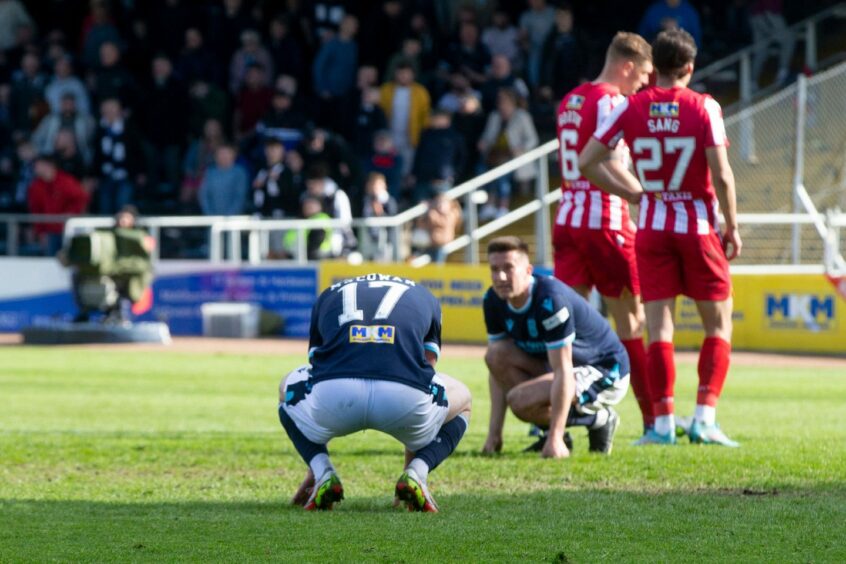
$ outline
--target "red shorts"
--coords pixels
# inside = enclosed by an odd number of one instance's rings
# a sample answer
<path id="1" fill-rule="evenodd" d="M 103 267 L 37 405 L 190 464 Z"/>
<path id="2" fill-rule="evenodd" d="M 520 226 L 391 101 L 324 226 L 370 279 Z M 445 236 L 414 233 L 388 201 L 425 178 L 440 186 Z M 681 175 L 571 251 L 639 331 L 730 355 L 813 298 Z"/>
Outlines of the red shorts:
<path id="1" fill-rule="evenodd" d="M 636 249 L 638 269 L 641 274 L 643 302 L 673 298 L 681 294 L 685 295 L 695 300 L 720 301 L 730 298 L 731 293 L 731 285 L 728 262 L 724 253 L 719 236 L 711 229 L 707 235 L 687 234 L 679 234 L 668 231 L 656 231 L 641 229 L 636 234 Z"/>
<path id="2" fill-rule="evenodd" d="M 555 225 L 553 231 L 554 261 L 554 276 L 571 286 L 595 286 L 601 295 L 618 299 L 626 288 L 635 296 L 641 292 L 635 256 L 634 242 L 635 234 L 633 229 L 624 229 L 619 231 L 604 229 L 574 228 L 564 225 Z"/>

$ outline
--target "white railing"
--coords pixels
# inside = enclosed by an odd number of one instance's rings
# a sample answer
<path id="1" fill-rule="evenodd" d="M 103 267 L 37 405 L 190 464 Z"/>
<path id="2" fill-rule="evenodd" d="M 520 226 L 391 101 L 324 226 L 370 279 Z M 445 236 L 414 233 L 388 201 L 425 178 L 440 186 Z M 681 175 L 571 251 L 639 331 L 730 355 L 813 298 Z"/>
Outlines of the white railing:
<path id="1" fill-rule="evenodd" d="M 752 77 L 752 62 L 757 51 L 766 49 L 777 39 L 769 38 L 750 45 L 695 71 L 693 79 L 694 88 L 705 82 L 722 80 L 723 81 L 738 82 L 740 102 L 745 105 L 751 101 L 755 94 L 766 95 L 779 88 L 778 83 L 756 91 L 756 77 Z M 818 27 L 821 23 L 829 20 L 846 18 L 846 3 L 839 3 L 790 26 L 787 32 L 793 34 L 795 40 L 804 40 L 804 67 L 810 71 L 815 71 L 819 62 Z"/>

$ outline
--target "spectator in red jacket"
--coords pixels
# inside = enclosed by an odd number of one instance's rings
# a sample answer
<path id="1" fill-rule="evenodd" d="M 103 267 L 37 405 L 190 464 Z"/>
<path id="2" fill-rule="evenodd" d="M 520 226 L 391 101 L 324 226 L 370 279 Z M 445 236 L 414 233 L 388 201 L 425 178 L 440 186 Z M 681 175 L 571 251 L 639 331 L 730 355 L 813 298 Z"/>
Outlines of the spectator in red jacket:
<path id="1" fill-rule="evenodd" d="M 28 193 L 28 207 L 31 214 L 80 214 L 84 212 L 89 200 L 89 195 L 84 189 L 78 180 L 69 174 L 59 169 L 55 159 L 51 156 L 42 155 L 37 158 L 34 165 L 35 178 L 29 188 Z M 34 230 L 46 255 L 51 257 L 61 248 L 63 225 L 59 223 L 35 223 Z"/>

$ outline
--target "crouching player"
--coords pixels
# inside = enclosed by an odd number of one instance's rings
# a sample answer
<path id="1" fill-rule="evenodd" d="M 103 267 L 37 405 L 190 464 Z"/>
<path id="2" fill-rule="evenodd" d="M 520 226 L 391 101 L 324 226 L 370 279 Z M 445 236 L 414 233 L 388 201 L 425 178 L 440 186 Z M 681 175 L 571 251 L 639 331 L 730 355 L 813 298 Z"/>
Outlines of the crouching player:
<path id="1" fill-rule="evenodd" d="M 310 364 L 290 372 L 280 385 L 279 412 L 280 421 L 298 452 L 309 467 L 306 477 L 292 501 L 308 510 L 329 509 L 344 498 L 343 488 L 325 446 L 333 438 L 368 429 L 382 431 L 399 440 L 406 447 L 406 466 L 395 487 L 396 498 L 412 511 L 437 512 L 437 506 L 427 487 L 427 475 L 454 451 L 469 423 L 471 400 L 469 389 L 461 382 L 435 371 L 441 340 L 441 305 L 428 290 L 407 279 L 381 274 L 370 274 L 331 285 L 319 297 L 312 311 L 309 351 Z"/>
<path id="2" fill-rule="evenodd" d="M 533 275 L 526 244 L 517 237 L 500 237 L 489 242 L 488 253 L 492 284 L 484 299 L 484 312 L 489 342 L 485 358 L 490 374 L 491 413 L 488 436 L 482 452 L 491 453 L 501 450 L 503 425 L 507 406 L 518 418 L 549 430 L 543 438 L 542 457 L 561 458 L 569 456 L 569 450 L 564 441 L 565 427 L 587 426 L 590 451 L 610 454 L 619 417 L 611 406 L 622 400 L 629 386 L 629 361 L 626 350 L 605 319 L 570 287 L 554 278 Z"/>

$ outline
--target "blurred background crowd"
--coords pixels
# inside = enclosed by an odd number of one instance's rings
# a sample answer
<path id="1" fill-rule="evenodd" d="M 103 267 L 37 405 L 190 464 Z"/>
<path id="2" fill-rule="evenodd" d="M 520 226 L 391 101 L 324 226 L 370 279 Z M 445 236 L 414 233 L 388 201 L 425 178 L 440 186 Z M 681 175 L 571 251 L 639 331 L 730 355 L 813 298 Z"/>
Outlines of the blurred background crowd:
<path id="1" fill-rule="evenodd" d="M 663 27 L 679 26 L 690 31 L 700 46 L 700 65 L 751 42 L 762 19 L 803 17 L 803 7 L 777 0 L 562 2 L 542 0 L 221 0 L 0 0 L 0 212 L 113 214 L 129 203 L 145 214 L 252 215 L 271 218 L 310 217 L 346 218 L 391 215 L 423 200 L 432 203 L 423 223 L 433 239 L 454 236 L 461 207 L 440 197 L 445 190 L 553 138 L 555 109 L 563 93 L 600 72 L 607 43 L 618 29 L 637 30 L 650 41 Z M 537 172 L 531 165 L 489 186 L 490 199 L 480 211 L 482 221 L 506 214 L 513 198 L 527 192 Z M 353 233 L 335 233 L 309 245 L 312 257 L 343 254 L 356 246 Z M 60 225 L 45 225 L 34 228 L 30 237 L 46 252 L 52 252 Z"/>

